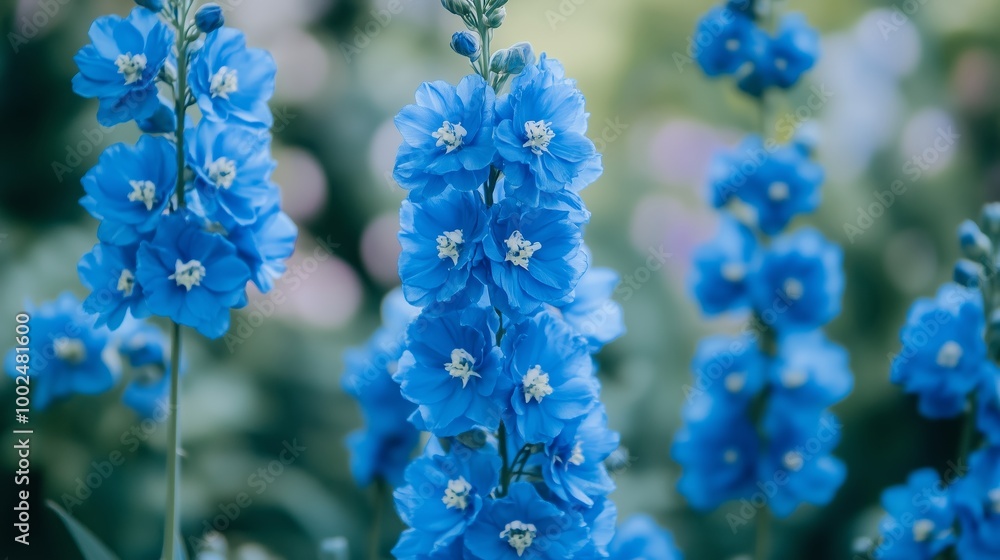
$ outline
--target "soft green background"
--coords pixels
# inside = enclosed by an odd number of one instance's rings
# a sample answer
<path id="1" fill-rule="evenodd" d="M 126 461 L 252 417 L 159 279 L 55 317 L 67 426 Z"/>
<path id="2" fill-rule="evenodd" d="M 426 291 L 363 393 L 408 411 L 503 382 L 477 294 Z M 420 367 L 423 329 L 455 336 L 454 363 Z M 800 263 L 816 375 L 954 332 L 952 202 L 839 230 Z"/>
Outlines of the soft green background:
<path id="1" fill-rule="evenodd" d="M 286 207 L 301 226 L 301 243 L 291 266 L 301 282 L 278 285 L 285 299 L 257 298 L 257 309 L 274 311 L 237 344 L 185 339 L 189 367 L 183 394 L 183 531 L 196 536 L 243 491 L 253 498 L 223 534 L 247 558 L 310 559 L 322 538 L 345 535 L 356 558 L 366 553 L 374 493 L 352 484 L 342 440 L 360 422 L 355 406 L 339 389 L 342 349 L 362 342 L 377 325 L 377 303 L 395 283 L 395 212 L 404 193 L 387 179 L 398 139 L 390 120 L 422 80 L 458 81 L 469 68 L 446 47 L 459 22 L 432 0 L 399 0 L 400 12 L 384 18 L 384 0 L 232 0 L 229 21 L 247 31 L 250 43 L 273 51 L 278 62 L 276 154 Z M 888 383 L 888 361 L 909 302 L 947 279 L 955 256 L 954 227 L 1000 192 L 1000 37 L 1000 4 L 990 0 L 937 0 L 886 2 L 788 0 L 789 9 L 803 10 L 824 35 L 824 59 L 804 85 L 770 102 L 767 135 L 783 137 L 789 123 L 805 118 L 821 137 L 819 157 L 829 170 L 822 209 L 793 225 L 814 224 L 845 247 L 847 286 L 843 315 L 828 328 L 830 336 L 851 350 L 857 390 L 836 409 L 846 428 L 838 453 L 850 466 L 849 478 L 833 504 L 823 509 L 807 507 L 775 526 L 775 559 L 846 559 L 856 538 L 874 533 L 879 492 L 921 466 L 944 467 L 957 448 L 957 422 L 928 422 L 916 417 L 914 403 Z M 596 262 L 641 282 L 624 304 L 629 333 L 599 356 L 611 426 L 621 431 L 630 457 L 613 497 L 623 515 L 647 511 L 672 530 L 690 560 L 729 558 L 752 549 L 753 528 L 730 530 L 725 514 L 739 512 L 737 503 L 705 517 L 690 510 L 673 489 L 679 472 L 668 456 L 694 346 L 700 335 L 739 328 L 739 319 L 704 322 L 684 287 L 691 249 L 710 235 L 716 222 L 701 195 L 709 154 L 761 128 L 760 107 L 735 93 L 730 82 L 709 80 L 683 58 L 697 18 L 713 4 L 707 0 L 510 0 L 508 21 L 495 40 L 501 46 L 524 40 L 562 60 L 588 98 L 592 138 L 603 138 L 606 175 L 583 194 L 595 217 L 586 234 Z M 132 3 L 122 0 L 5 0 L 0 7 L 0 123 L 0 333 L 28 299 L 39 303 L 67 289 L 82 295 L 74 263 L 94 243 L 96 223 L 77 206 L 80 179 L 106 144 L 137 138 L 132 125 L 101 132 L 94 119 L 96 103 L 72 96 L 73 54 L 85 43 L 88 24 L 101 13 L 125 14 Z M 136 449 L 121 439 L 139 420 L 112 395 L 73 398 L 34 416 L 33 477 L 41 494 L 58 502 L 115 450 L 126 458 L 73 513 L 127 559 L 157 558 L 162 528 L 164 431 L 159 427 Z M 76 558 L 61 529 L 36 498 L 31 558 Z M 307 450 L 259 493 L 248 477 L 274 460 L 288 441 Z M 845 231 L 898 179 L 908 189 L 851 240 Z M 950 127 L 961 136 L 918 175 L 909 160 L 933 146 L 939 131 Z M 385 556 L 401 526 L 390 515 L 380 539 Z M 645 270 L 647 256 L 661 248 L 672 255 L 658 272 Z M 3 435 L 0 470 L 12 474 L 15 457 Z M 816 111 L 804 108 L 815 86 L 829 92 Z M 13 384 L 0 379 L 0 403 L 13 403 Z M 256 318 L 244 312 L 233 316 L 238 327 Z M 0 432 L 9 434 L 11 414 L 2 413 Z M 0 519 L 7 526 L 11 515 L 5 504 Z M 45 25 L 24 28 L 33 17 Z"/>

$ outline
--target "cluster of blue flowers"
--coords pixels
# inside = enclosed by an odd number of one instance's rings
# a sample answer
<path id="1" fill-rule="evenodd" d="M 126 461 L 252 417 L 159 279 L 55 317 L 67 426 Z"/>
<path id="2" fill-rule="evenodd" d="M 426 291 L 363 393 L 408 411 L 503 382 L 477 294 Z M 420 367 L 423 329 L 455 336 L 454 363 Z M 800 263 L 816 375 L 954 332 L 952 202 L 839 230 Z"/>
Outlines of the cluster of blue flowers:
<path id="1" fill-rule="evenodd" d="M 230 310 L 247 304 L 246 287 L 251 280 L 263 292 L 269 291 L 294 248 L 298 228 L 280 208 L 280 190 L 270 179 L 275 166 L 270 154 L 272 116 L 266 104 L 274 89 L 275 65 L 268 52 L 247 48 L 242 32 L 225 27 L 220 7 L 209 4 L 199 9 L 192 25 L 186 19 L 193 0 L 146 0 L 125 18 L 113 15 L 96 19 L 89 32 L 91 42 L 74 57 L 80 72 L 73 78 L 73 89 L 80 96 L 99 99 L 98 121 L 106 127 L 134 120 L 144 133 L 134 146 L 119 143 L 108 147 L 82 181 L 86 194 L 79 203 L 100 222 L 97 246 L 78 263 L 81 280 L 92 293 L 84 303 L 85 310 L 98 315 L 97 326 L 120 327 L 128 314 L 140 319 L 153 315 L 164 316 L 214 339 L 224 335 L 230 324 Z M 196 124 L 186 114 L 195 105 L 202 117 Z M 172 91 L 172 100 L 160 92 Z"/>
<path id="2" fill-rule="evenodd" d="M 707 316 L 734 311 L 751 313 L 752 319 L 738 336 L 712 336 L 699 343 L 692 365 L 695 381 L 682 411 L 684 423 L 673 444 L 672 454 L 684 469 L 677 488 L 696 509 L 711 510 L 730 500 L 746 500 L 783 518 L 803 504 L 827 504 L 847 476 L 844 464 L 831 455 L 841 430 L 828 408 L 846 397 L 854 385 L 846 351 L 826 338 L 820 329 L 839 314 L 844 286 L 841 249 L 809 226 L 783 233 L 794 217 L 818 207 L 824 171 L 810 159 L 812 145 L 798 138 L 786 146 L 751 135 L 737 150 L 717 156 L 710 171 L 710 201 L 721 212 L 718 235 L 695 252 L 691 285 L 696 299 Z M 699 34 L 714 33 L 702 46 L 698 59 L 707 74 L 737 73 L 741 88 L 756 96 L 771 86 L 790 87 L 817 56 L 815 32 L 806 28 L 800 16 L 788 15 L 776 40 L 757 27 L 753 3 L 733 2 L 712 11 L 702 22 Z M 732 514 L 726 518 L 734 530 L 751 520 Z"/>
<path id="3" fill-rule="evenodd" d="M 490 53 L 490 39 L 505 17 L 505 0 L 441 0 L 445 8 L 462 19 L 469 29 L 453 35 L 452 50 L 469 60 L 475 72 L 454 85 L 443 82 L 423 83 L 416 92 L 416 103 L 401 110 L 395 122 L 403 138 L 393 177 L 409 192 L 400 212 L 402 252 L 398 263 L 403 295 L 390 294 L 382 310 L 385 324 L 365 347 L 349 355 L 345 387 L 360 399 L 369 426 L 350 437 L 355 475 L 363 484 L 377 477 L 398 486 L 394 495 L 399 515 L 409 527 L 393 551 L 397 558 L 551 559 L 614 558 L 679 559 L 670 537 L 646 518 L 631 522 L 621 537 L 615 540 L 616 507 L 606 496 L 615 488 L 604 461 L 619 447 L 619 435 L 608 427 L 592 354 L 624 332 L 620 306 L 610 299 L 619 278 L 612 270 L 591 268 L 582 233 L 590 215 L 578 193 L 602 173 L 601 156 L 586 135 L 588 117 L 584 97 L 558 61 L 543 55 L 537 59 L 528 43 Z M 429 444 L 404 470 L 419 430 L 431 433 Z"/>
<path id="4" fill-rule="evenodd" d="M 117 330 L 112 331 L 105 326 L 97 326 L 98 316 L 85 312 L 79 299 L 67 291 L 54 300 L 37 306 L 28 305 L 25 311 L 29 318 L 28 353 L 11 349 L 6 356 L 3 369 L 12 377 L 29 376 L 31 385 L 30 406 L 32 410 L 41 411 L 58 401 L 77 394 L 94 395 L 109 392 L 124 378 L 128 378 L 122 396 L 123 402 L 145 419 L 164 420 L 167 411 L 166 398 L 169 383 L 170 367 L 167 336 L 155 325 L 126 316 Z M 123 375 L 124 364 L 130 366 L 131 376 Z"/>
<path id="5" fill-rule="evenodd" d="M 900 334 L 902 348 L 892 361 L 891 381 L 917 397 L 920 414 L 931 419 L 952 418 L 965 415 L 969 427 L 957 465 L 953 461 L 943 476 L 928 467 L 912 473 L 906 484 L 885 490 L 881 500 L 887 513 L 880 525 L 880 536 L 869 555 L 887 560 L 931 560 L 950 549 L 960 560 L 986 560 L 1000 557 L 1000 369 L 995 365 L 1000 358 L 1000 314 L 997 273 L 1000 262 L 996 248 L 1000 242 L 1000 202 L 986 205 L 980 225 L 968 220 L 958 230 L 964 258 L 955 265 L 954 282 L 942 286 L 934 298 L 915 301 Z"/>

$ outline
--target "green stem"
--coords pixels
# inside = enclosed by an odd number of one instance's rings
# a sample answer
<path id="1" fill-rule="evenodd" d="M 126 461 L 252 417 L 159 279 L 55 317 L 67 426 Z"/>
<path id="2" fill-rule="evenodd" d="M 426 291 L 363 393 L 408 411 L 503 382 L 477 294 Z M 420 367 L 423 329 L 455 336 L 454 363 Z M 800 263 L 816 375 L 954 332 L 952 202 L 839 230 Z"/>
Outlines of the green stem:
<path id="1" fill-rule="evenodd" d="M 498 497 L 502 497 L 506 496 L 511 472 L 507 447 L 507 440 L 506 427 L 501 420 L 498 432 L 498 444 L 500 455 L 502 460 L 499 493 Z"/>
<path id="2" fill-rule="evenodd" d="M 374 516 L 369 535 L 369 560 L 379 560 L 380 556 L 381 532 L 381 527 L 384 514 L 384 504 L 386 500 L 385 496 L 387 487 L 385 480 L 380 477 L 376 480 L 375 494 L 375 507 Z"/>
<path id="3" fill-rule="evenodd" d="M 754 560 L 768 560 L 770 553 L 770 527 L 771 515 L 769 509 L 765 507 L 758 511 L 757 515 L 756 530 L 756 539 Z"/>
<path id="4" fill-rule="evenodd" d="M 179 414 L 179 368 L 181 339 L 180 334 L 180 325 L 175 323 L 173 327 L 170 372 L 170 387 L 167 426 L 167 481 L 163 560 L 174 560 L 177 529 L 178 497 L 177 487 L 178 477 L 178 444 Z"/>

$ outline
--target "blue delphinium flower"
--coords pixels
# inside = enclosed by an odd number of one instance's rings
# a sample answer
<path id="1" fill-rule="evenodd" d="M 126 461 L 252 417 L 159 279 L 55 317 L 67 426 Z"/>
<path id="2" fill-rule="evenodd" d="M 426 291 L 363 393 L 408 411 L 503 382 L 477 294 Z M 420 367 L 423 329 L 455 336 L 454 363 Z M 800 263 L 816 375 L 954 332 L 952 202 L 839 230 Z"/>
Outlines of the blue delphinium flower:
<path id="1" fill-rule="evenodd" d="M 134 148 L 120 143 L 109 147 L 101 155 L 98 164 L 83 177 L 82 184 L 87 194 L 80 200 L 80 204 L 94 217 L 102 221 L 98 230 L 98 237 L 101 241 L 116 245 L 132 245 L 152 235 L 162 219 L 176 189 L 176 149 L 172 143 L 161 137 L 143 135 Z"/>
<path id="2" fill-rule="evenodd" d="M 570 558 L 586 544 L 588 532 L 580 514 L 564 511 L 543 499 L 530 483 L 519 482 L 511 485 L 508 495 L 502 498 L 486 502 L 475 523 L 468 528 L 465 540 L 465 550 L 473 558 L 480 560 L 518 560 L 525 557 L 552 560 Z"/>
<path id="3" fill-rule="evenodd" d="M 269 191 L 273 194 L 272 200 L 261 208 L 254 223 L 245 227 L 230 227 L 225 237 L 236 246 L 239 258 L 250 268 L 251 279 L 262 293 L 268 293 L 273 287 L 275 282 L 287 270 L 286 261 L 293 254 L 298 233 L 298 228 L 292 219 L 280 209 L 280 199 L 277 188 L 272 186 Z"/>
<path id="4" fill-rule="evenodd" d="M 160 71 L 168 62 L 174 42 L 174 32 L 151 11 L 136 6 L 126 19 L 116 15 L 102 16 L 92 24 L 89 34 L 92 43 L 81 49 L 74 59 L 80 71 L 73 79 L 73 91 L 84 98 L 98 98 L 100 102 L 97 118 L 102 125 L 111 126 L 135 119 L 140 120 L 153 116 L 159 105 L 156 83 Z"/>
<path id="5" fill-rule="evenodd" d="M 465 77 L 456 87 L 440 81 L 422 84 L 416 93 L 416 104 L 405 107 L 394 120 L 404 139 L 398 153 L 393 177 L 403 188 L 411 191 L 411 197 L 415 200 L 438 195 L 448 186 L 465 191 L 475 190 L 487 180 L 496 149 L 493 142 L 495 92 L 481 76 L 472 75 Z"/>
<path id="6" fill-rule="evenodd" d="M 589 508 L 593 506 L 596 498 L 607 496 L 615 488 L 604 462 L 618 447 L 620 438 L 618 433 L 608 429 L 605 407 L 599 405 L 579 420 L 568 426 L 550 443 L 545 446 L 544 454 L 532 458 L 541 468 L 543 478 L 549 489 L 563 501 L 581 504 Z"/>
<path id="7" fill-rule="evenodd" d="M 593 142 L 585 136 L 589 114 L 585 111 L 585 99 L 572 80 L 566 80 L 564 70 L 557 61 L 548 59 L 544 53 L 537 65 L 527 67 L 511 84 L 511 92 L 497 99 L 497 124 L 495 139 L 510 195 L 529 204 L 537 204 L 539 191 L 552 192 L 564 189 L 567 184 L 573 183 L 594 159 L 597 153 Z"/>
<path id="8" fill-rule="evenodd" d="M 258 211 L 274 197 L 275 186 L 268 180 L 277 163 L 270 157 L 270 135 L 267 131 L 226 123 L 215 122 L 205 119 L 188 135 L 187 152 L 188 164 L 195 172 L 194 187 L 203 208 L 208 216 L 224 222 L 227 218 L 241 225 L 251 224 L 256 220 Z"/>
<path id="9" fill-rule="evenodd" d="M 152 240 L 143 242 L 139 250 L 136 277 L 143 288 L 150 311 L 158 315 L 169 317 L 177 323 L 195 328 L 206 337 L 218 338 L 228 330 L 230 319 L 230 308 L 245 305 L 245 287 L 250 278 L 249 268 L 237 256 L 236 247 L 220 236 L 202 231 L 182 212 L 165 217 Z"/>
<path id="10" fill-rule="evenodd" d="M 610 560 L 682 560 L 682 556 L 669 532 L 662 528 L 648 515 L 640 514 L 630 517 L 620 525 L 615 536 L 608 549 Z"/>
<path id="11" fill-rule="evenodd" d="M 113 332 L 113 341 L 119 353 L 132 367 L 139 368 L 152 365 L 161 365 L 166 364 L 168 357 L 169 340 L 164 332 L 156 326 L 148 322 L 136 319 L 128 314 L 120 327 Z"/>
<path id="12" fill-rule="evenodd" d="M 416 414 L 420 416 L 424 427 L 437 436 L 454 436 L 478 427 L 494 430 L 499 426 L 501 413 L 507 406 L 494 395 L 509 392 L 503 387 L 507 380 L 501 377 L 501 351 L 495 346 L 496 333 L 499 328 L 497 316 L 492 308 L 472 306 L 462 310 L 453 310 L 437 316 L 422 315 L 409 326 L 407 348 L 399 361 L 399 368 L 394 378 L 401 386 L 403 396 L 418 405 Z"/>
<path id="13" fill-rule="evenodd" d="M 977 427 L 991 445 L 1000 446 L 1000 370 L 994 364 L 987 362 L 984 366 L 984 371 L 978 396 Z"/>
<path id="14" fill-rule="evenodd" d="M 771 53 L 773 57 L 772 70 L 775 85 L 782 88 L 789 88 L 796 84 L 802 75 L 813 67 L 819 57 L 820 46 L 819 35 L 814 28 L 809 26 L 803 14 L 799 13 L 790 13 L 783 17 L 776 36 L 771 44 Z"/>
<path id="15" fill-rule="evenodd" d="M 882 506 L 886 511 L 886 515 L 879 523 L 880 540 L 875 550 L 877 557 L 886 560 L 932 560 L 936 558 L 956 541 L 953 529 L 955 513 L 951 497 L 945 484 L 933 469 L 920 469 L 909 476 L 906 484 L 889 488 L 882 493 Z"/>
<path id="16" fill-rule="evenodd" d="M 747 13 L 734 10 L 729 6 L 723 7 L 719 6 L 712 9 L 703 16 L 699 23 L 694 37 L 696 49 L 695 58 L 706 75 L 713 76 L 736 74 L 749 61 L 757 58 L 757 54 L 767 47 L 768 35 L 758 27 Z"/>
<path id="17" fill-rule="evenodd" d="M 599 498 L 591 508 L 578 505 L 572 507 L 571 510 L 581 515 L 589 533 L 588 541 L 575 557 L 587 559 L 592 558 L 608 558 L 608 547 L 615 535 L 618 515 L 617 508 L 613 501 L 607 498 Z"/>
<path id="18" fill-rule="evenodd" d="M 745 408 L 736 406 L 721 396 L 708 393 L 702 393 L 693 396 L 684 406 L 682 413 L 684 424 L 675 437 L 671 451 L 672 456 L 684 469 L 677 486 L 678 490 L 695 509 L 710 510 L 728 501 L 752 494 L 755 488 L 760 442 L 756 429 L 747 416 Z"/>
<path id="19" fill-rule="evenodd" d="M 195 14 L 195 22 L 198 29 L 204 33 L 210 33 L 218 29 L 224 25 L 225 21 L 225 17 L 222 9 L 218 4 L 212 3 L 208 3 L 201 6 Z"/>
<path id="20" fill-rule="evenodd" d="M 474 450 L 454 441 L 448 454 L 427 453 L 410 464 L 405 471 L 407 485 L 396 490 L 394 496 L 401 519 L 415 531 L 412 538 L 422 540 L 421 550 L 430 554 L 441 553 L 449 550 L 450 545 L 460 540 L 469 525 L 476 519 L 498 482 L 501 463 L 500 458 L 493 449 Z"/>
<path id="21" fill-rule="evenodd" d="M 825 325 L 840 313 L 844 282 L 842 266 L 843 253 L 840 247 L 826 240 L 816 229 L 803 228 L 792 233 L 776 238 L 769 249 L 765 252 L 750 288 L 750 294 L 755 308 L 759 310 L 764 321 L 780 332 L 788 330 L 809 330 Z"/>
<path id="22" fill-rule="evenodd" d="M 1000 557 L 1000 447 L 991 446 L 976 452 L 970 457 L 968 474 L 954 485 L 952 492 L 953 502 L 959 521 L 959 534 L 956 546 L 958 557 L 964 560 L 987 560 Z"/>
<path id="23" fill-rule="evenodd" d="M 489 230 L 483 242 L 485 255 L 489 261 L 491 301 L 500 311 L 517 319 L 535 312 L 545 303 L 556 305 L 567 302 L 588 265 L 586 252 L 582 249 L 582 229 L 570 219 L 569 212 L 527 207 L 512 198 L 507 198 L 494 206 Z"/>
<path id="24" fill-rule="evenodd" d="M 986 356 L 986 345 L 983 338 L 984 318 L 980 293 L 952 284 L 943 285 L 933 300 L 924 298 L 917 300 L 909 311 L 906 323 L 899 336 L 904 347 L 892 362 L 891 382 L 901 385 L 907 393 L 917 394 L 920 413 L 930 418 L 954 417 L 964 411 L 968 395 L 981 384 Z"/>
<path id="25" fill-rule="evenodd" d="M 692 394 L 707 392 L 738 405 L 747 403 L 763 389 L 768 380 L 768 360 L 758 347 L 755 340 L 748 335 L 734 337 L 722 335 L 707 337 L 699 342 L 691 366 L 695 376 L 695 386 L 692 390 Z"/>
<path id="26" fill-rule="evenodd" d="M 705 313 L 711 315 L 741 309 L 749 306 L 748 276 L 753 270 L 757 253 L 757 241 L 752 231 L 744 225 L 727 215 L 723 215 L 715 238 L 697 249 L 692 258 L 693 263 L 690 284 L 696 299 Z"/>
<path id="27" fill-rule="evenodd" d="M 419 202 L 403 201 L 400 213 L 400 228 L 399 238 L 402 249 L 399 259 L 399 273 L 407 300 L 413 304 L 423 306 L 452 299 L 473 281 L 472 272 L 482 258 L 481 241 L 486 234 L 488 225 L 488 214 L 477 194 L 448 188 L 442 195 Z"/>
<path id="28" fill-rule="evenodd" d="M 207 120 L 242 124 L 253 127 L 270 128 L 274 120 L 267 103 L 274 93 L 276 68 L 273 58 L 266 50 L 247 48 L 244 33 L 231 28 L 223 27 L 208 34 L 202 46 L 194 54 L 191 65 L 190 78 L 190 88 L 203 115 Z"/>
<path id="29" fill-rule="evenodd" d="M 770 379 L 772 390 L 772 404 L 790 414 L 799 411 L 809 412 L 823 409 L 842 401 L 852 390 L 854 381 L 849 368 L 847 351 L 827 339 L 820 330 L 807 333 L 797 333 L 784 336 L 780 341 L 778 354 L 771 366 Z"/>
<path id="30" fill-rule="evenodd" d="M 387 294 L 382 303 L 383 326 L 373 334 L 363 347 L 350 350 L 345 354 L 345 371 L 342 381 L 343 390 L 358 400 L 365 420 L 365 427 L 350 434 L 347 442 L 351 452 L 351 471 L 357 483 L 363 486 L 370 484 L 375 478 L 382 478 L 397 487 L 403 483 L 404 470 L 419 439 L 419 431 L 407 420 L 417 407 L 401 395 L 399 386 L 391 379 L 405 348 L 405 332 L 408 325 L 420 310 L 406 303 L 401 291 L 397 289 Z"/>
<path id="31" fill-rule="evenodd" d="M 587 349 L 587 341 L 575 334 L 567 324 L 551 313 L 541 312 L 513 328 L 503 337 L 506 373 L 513 384 L 508 424 L 516 427 L 521 438 L 528 443 L 550 443 L 571 422 L 580 418 L 597 404 L 598 383 L 593 373 L 593 363 Z"/>
<path id="32" fill-rule="evenodd" d="M 43 410 L 56 401 L 74 394 L 99 394 L 111 388 L 120 372 L 120 363 L 110 359 L 106 352 L 110 338 L 110 332 L 105 328 L 96 327 L 96 316 L 89 315 L 83 311 L 80 301 L 67 291 L 55 300 L 36 307 L 30 306 L 25 310 L 30 317 L 28 323 L 31 341 L 29 345 L 27 374 L 31 381 L 31 409 Z M 25 374 L 16 368 L 24 363 L 18 361 L 16 349 L 11 349 L 5 358 L 5 368 L 9 376 L 14 377 Z"/>
<path id="33" fill-rule="evenodd" d="M 597 352 L 605 345 L 617 339 L 625 333 L 625 326 L 621 305 L 611 298 L 620 282 L 620 276 L 610 268 L 590 267 L 584 273 L 576 287 L 573 300 L 557 307 L 562 319 L 587 340 L 590 352 Z"/>
<path id="34" fill-rule="evenodd" d="M 137 318 L 147 317 L 150 313 L 145 301 L 142 286 L 136 282 L 136 261 L 138 246 L 120 247 L 102 243 L 97 245 L 78 262 L 78 271 L 81 281 L 92 292 L 83 303 L 83 308 L 89 313 L 98 315 L 96 326 L 107 326 L 111 329 L 117 329 L 129 314 Z"/>
<path id="35" fill-rule="evenodd" d="M 735 198 L 743 202 L 750 210 L 752 220 L 763 233 L 772 235 L 782 231 L 796 215 L 811 212 L 817 208 L 820 202 L 820 187 L 824 179 L 823 168 L 808 159 L 808 155 L 797 145 L 786 145 L 773 150 L 765 149 L 763 140 L 758 135 L 749 135 L 737 149 L 719 154 L 713 161 L 710 173 L 711 196 L 714 204 L 719 208 Z"/>

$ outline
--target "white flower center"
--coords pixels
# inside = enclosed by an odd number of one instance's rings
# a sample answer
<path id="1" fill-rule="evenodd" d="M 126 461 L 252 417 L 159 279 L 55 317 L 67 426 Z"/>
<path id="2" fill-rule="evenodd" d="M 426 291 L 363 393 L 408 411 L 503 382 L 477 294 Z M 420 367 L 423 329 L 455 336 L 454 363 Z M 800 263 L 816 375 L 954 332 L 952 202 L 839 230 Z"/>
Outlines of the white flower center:
<path id="1" fill-rule="evenodd" d="M 958 365 L 964 353 L 962 347 L 956 341 L 946 341 L 940 348 L 936 358 L 937 365 L 943 368 L 953 369 Z"/>
<path id="2" fill-rule="evenodd" d="M 739 393 L 746 386 L 746 374 L 739 372 L 734 372 L 726 376 L 724 380 L 724 385 L 727 391 L 731 393 Z"/>
<path id="3" fill-rule="evenodd" d="M 548 147 L 555 135 L 551 128 L 551 124 L 543 120 L 541 121 L 527 121 L 525 124 L 525 131 L 527 140 L 522 146 L 530 148 L 535 155 L 542 155 L 543 152 L 548 152 Z"/>
<path id="4" fill-rule="evenodd" d="M 928 519 L 919 519 L 914 524 L 912 528 L 913 535 L 915 542 L 922 542 L 927 540 L 931 535 L 935 529 L 935 526 L 934 522 Z"/>
<path id="5" fill-rule="evenodd" d="M 231 187 L 237 176 L 236 162 L 225 157 L 221 157 L 208 164 L 208 171 L 210 179 L 217 187 L 227 189 Z"/>
<path id="6" fill-rule="evenodd" d="M 777 58 L 775 61 L 775 65 L 778 70 L 783 71 L 787 69 L 788 63 L 786 59 L 782 58 Z"/>
<path id="7" fill-rule="evenodd" d="M 446 153 L 450 153 L 462 146 L 464 138 L 468 133 L 460 123 L 453 124 L 448 121 L 444 121 L 439 129 L 431 135 L 437 140 L 436 147 L 446 147 Z"/>
<path id="8" fill-rule="evenodd" d="M 61 337 L 53 339 L 53 349 L 56 357 L 71 364 L 78 364 L 83 362 L 86 358 L 86 348 L 81 340 L 76 338 Z"/>
<path id="9" fill-rule="evenodd" d="M 119 73 L 124 76 L 126 85 L 132 84 L 142 79 L 142 75 L 147 65 L 147 57 L 143 54 L 134 55 L 130 52 L 125 54 L 121 54 L 116 58 L 115 63 Z"/>
<path id="10" fill-rule="evenodd" d="M 451 353 L 451 362 L 444 364 L 444 367 L 451 377 L 461 379 L 463 388 L 466 387 L 470 377 L 482 378 L 480 374 L 473 370 L 475 363 L 473 356 L 464 349 L 453 349 Z"/>
<path id="11" fill-rule="evenodd" d="M 801 453 L 794 451 L 790 451 L 784 455 L 782 461 L 785 467 L 791 471 L 796 472 L 802 469 L 804 465 L 804 459 Z"/>
<path id="12" fill-rule="evenodd" d="M 505 242 L 508 250 L 505 260 L 507 262 L 512 262 L 515 266 L 519 266 L 527 270 L 530 259 L 534 253 L 542 248 L 541 244 L 537 242 L 533 243 L 523 237 L 520 231 L 515 230 Z"/>
<path id="13" fill-rule="evenodd" d="M 506 524 L 504 531 L 500 533 L 500 539 L 506 539 L 509 545 L 516 550 L 518 557 L 522 556 L 525 550 L 531 546 L 537 534 L 537 528 L 532 524 L 523 522 L 516 520 Z"/>
<path id="14" fill-rule="evenodd" d="M 129 183 L 133 190 L 128 195 L 128 200 L 134 202 L 139 202 L 143 203 L 148 211 L 151 211 L 155 202 L 156 188 L 153 182 L 146 180 L 130 180 Z"/>
<path id="15" fill-rule="evenodd" d="M 734 52 L 738 50 L 740 46 L 740 40 L 733 38 L 726 40 L 725 45 L 726 49 L 731 52 Z"/>
<path id="16" fill-rule="evenodd" d="M 549 383 L 549 375 L 542 371 L 540 364 L 530 368 L 522 381 L 525 399 L 525 403 L 528 403 L 533 397 L 537 403 L 541 403 L 544 397 L 552 394 L 553 390 Z"/>
<path id="17" fill-rule="evenodd" d="M 804 295 L 804 286 L 797 278 L 787 278 L 783 287 L 786 296 L 792 300 L 798 300 Z"/>
<path id="18" fill-rule="evenodd" d="M 771 200 L 775 202 L 779 202 L 788 199 L 790 194 L 790 188 L 788 184 L 784 182 L 776 182 L 771 184 L 768 190 L 768 195 Z"/>
<path id="19" fill-rule="evenodd" d="M 443 496 L 442 501 L 448 509 L 456 508 L 464 511 L 468 505 L 468 497 L 472 488 L 470 484 L 461 476 L 457 479 L 449 480 Z"/>
<path id="20" fill-rule="evenodd" d="M 735 464 L 739 457 L 739 454 L 737 450 L 733 448 L 725 450 L 723 457 L 724 461 L 728 464 Z"/>
<path id="21" fill-rule="evenodd" d="M 571 456 L 568 461 L 571 464 L 578 466 L 582 465 L 585 461 L 585 457 L 582 450 L 582 441 L 577 440 L 574 445 Z"/>
<path id="22" fill-rule="evenodd" d="M 988 492 L 987 496 L 992 508 L 992 511 L 995 513 L 1000 514 L 1000 488 L 994 488 Z"/>
<path id="23" fill-rule="evenodd" d="M 197 260 L 192 260 L 186 263 L 183 262 L 177 258 L 175 265 L 175 273 L 167 278 L 174 280 L 178 286 L 184 286 L 187 292 L 201 283 L 206 274 L 206 268 Z"/>
<path id="24" fill-rule="evenodd" d="M 135 279 L 133 272 L 127 269 L 123 269 L 118 280 L 117 286 L 117 290 L 123 292 L 126 298 L 132 295 L 134 289 Z"/>
<path id="25" fill-rule="evenodd" d="M 791 370 L 783 373 L 781 377 L 782 384 L 785 388 L 790 389 L 798 388 L 806 384 L 808 380 L 808 375 L 804 372 L 797 370 Z"/>
<path id="26" fill-rule="evenodd" d="M 726 280 L 733 283 L 741 282 L 745 278 L 746 272 L 744 265 L 737 262 L 730 262 L 724 264 L 721 268 L 721 275 Z"/>
<path id="27" fill-rule="evenodd" d="M 231 93 L 235 93 L 238 89 L 238 74 L 235 69 L 231 69 L 223 65 L 212 77 L 210 87 L 210 93 L 213 98 L 217 97 L 221 97 L 228 100 Z"/>
<path id="28" fill-rule="evenodd" d="M 453 230 L 455 231 L 445 232 L 436 238 L 437 243 L 438 255 L 440 259 L 450 258 L 455 266 L 459 258 L 459 248 L 464 242 L 463 230 Z"/>

